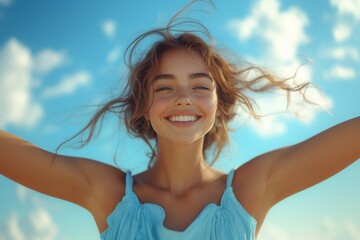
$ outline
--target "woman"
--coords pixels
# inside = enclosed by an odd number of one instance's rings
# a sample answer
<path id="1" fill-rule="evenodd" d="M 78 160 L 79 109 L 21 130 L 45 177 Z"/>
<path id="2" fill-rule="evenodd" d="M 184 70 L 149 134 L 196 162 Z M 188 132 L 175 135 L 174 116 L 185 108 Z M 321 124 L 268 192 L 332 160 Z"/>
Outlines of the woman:
<path id="1" fill-rule="evenodd" d="M 340 124 L 296 145 L 286 147 L 258 156 L 227 174 L 221 173 L 211 167 L 206 158 L 213 146 L 216 150 L 212 160 L 216 160 L 227 140 L 228 133 L 227 124 L 235 115 L 237 106 L 257 117 L 246 91 L 263 92 L 275 89 L 289 93 L 294 91 L 303 92 L 309 84 L 291 85 L 287 79 L 279 79 L 256 67 L 241 68 L 228 62 L 218 54 L 213 46 L 191 32 L 174 32 L 176 15 L 166 28 L 154 30 L 143 34 L 130 45 L 129 75 L 128 84 L 122 95 L 102 106 L 86 127 L 79 133 L 89 132 L 86 142 L 91 140 L 94 128 L 107 112 L 114 112 L 124 118 L 128 130 L 148 143 L 152 150 L 152 155 L 148 170 L 136 175 L 96 161 L 82 158 L 58 155 L 43 150 L 6 132 L 0 131 L 0 173 L 17 182 L 42 193 L 72 202 L 87 209 L 93 216 L 103 239 L 255 239 L 268 212 L 275 204 L 289 196 L 325 180 L 348 166 L 360 157 L 360 117 Z M 134 50 L 145 37 L 153 34 L 161 36 L 159 40 L 153 44 L 143 57 L 134 60 Z M 247 78 L 249 71 L 258 73 L 251 79 Z"/>

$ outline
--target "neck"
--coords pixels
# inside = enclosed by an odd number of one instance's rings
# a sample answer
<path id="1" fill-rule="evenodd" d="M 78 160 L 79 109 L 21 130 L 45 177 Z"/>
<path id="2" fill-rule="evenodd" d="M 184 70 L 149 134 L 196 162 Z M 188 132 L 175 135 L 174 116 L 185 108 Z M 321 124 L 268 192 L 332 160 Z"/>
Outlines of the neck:
<path id="1" fill-rule="evenodd" d="M 191 187 L 200 183 L 210 176 L 209 174 L 205 174 L 210 168 L 206 163 L 202 151 L 203 147 L 203 143 L 202 139 L 190 144 L 182 144 L 165 142 L 159 139 L 158 144 L 158 158 L 155 164 L 150 170 L 153 183 L 162 188 L 167 189 L 175 195 L 179 195 L 185 192 Z"/>

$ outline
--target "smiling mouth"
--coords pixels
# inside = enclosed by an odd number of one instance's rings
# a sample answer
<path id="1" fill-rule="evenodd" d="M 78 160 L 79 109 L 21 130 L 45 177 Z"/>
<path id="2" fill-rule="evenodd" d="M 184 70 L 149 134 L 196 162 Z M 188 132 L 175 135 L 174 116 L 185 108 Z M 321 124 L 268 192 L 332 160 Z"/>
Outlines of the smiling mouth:
<path id="1" fill-rule="evenodd" d="M 174 122 L 192 122 L 197 120 L 201 117 L 193 115 L 192 115 L 181 115 L 177 116 L 171 116 L 167 118 L 169 121 Z"/>

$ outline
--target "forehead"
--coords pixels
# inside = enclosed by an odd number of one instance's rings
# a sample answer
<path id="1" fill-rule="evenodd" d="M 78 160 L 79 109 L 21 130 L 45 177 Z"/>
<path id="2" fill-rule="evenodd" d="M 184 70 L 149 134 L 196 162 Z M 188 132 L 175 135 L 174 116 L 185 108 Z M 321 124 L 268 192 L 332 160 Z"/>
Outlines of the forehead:
<path id="1" fill-rule="evenodd" d="M 169 50 L 162 54 L 159 60 L 159 64 L 154 74 L 173 73 L 179 72 L 188 73 L 192 73 L 201 71 L 202 72 L 209 72 L 208 66 L 207 66 L 202 58 L 196 51 L 189 49 L 184 49 L 175 49 Z"/>

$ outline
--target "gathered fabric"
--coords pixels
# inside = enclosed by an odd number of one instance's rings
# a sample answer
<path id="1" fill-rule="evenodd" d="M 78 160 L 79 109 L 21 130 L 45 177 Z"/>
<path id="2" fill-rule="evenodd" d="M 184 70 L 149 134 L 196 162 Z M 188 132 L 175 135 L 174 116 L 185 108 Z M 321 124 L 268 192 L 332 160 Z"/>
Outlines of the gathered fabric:
<path id="1" fill-rule="evenodd" d="M 133 191 L 133 179 L 131 173 L 127 171 L 125 195 L 107 219 L 108 228 L 101 234 L 101 240 L 141 240 L 175 240 L 184 239 L 182 240 L 203 239 L 215 240 L 222 239 L 233 240 L 237 239 L 242 240 L 255 240 L 256 221 L 242 206 L 236 198 L 233 192 L 232 185 L 234 170 L 231 170 L 228 176 L 225 190 L 222 196 L 220 206 L 214 203 L 207 204 L 201 212 L 184 231 L 177 231 L 166 228 L 163 223 L 165 218 L 165 211 L 160 205 L 151 203 L 141 203 L 136 195 Z"/>

